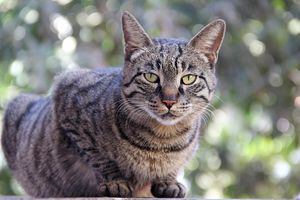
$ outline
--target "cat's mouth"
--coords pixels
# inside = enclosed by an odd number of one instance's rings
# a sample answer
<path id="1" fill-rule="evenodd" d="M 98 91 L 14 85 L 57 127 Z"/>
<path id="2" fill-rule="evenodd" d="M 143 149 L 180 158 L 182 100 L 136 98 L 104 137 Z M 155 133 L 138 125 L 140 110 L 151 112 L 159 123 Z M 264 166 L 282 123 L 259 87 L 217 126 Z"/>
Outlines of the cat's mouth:
<path id="1" fill-rule="evenodd" d="M 171 111 L 170 110 L 164 113 L 159 113 L 148 110 L 147 112 L 148 112 L 151 117 L 155 119 L 160 123 L 164 125 L 173 125 L 180 121 L 183 118 L 180 116 L 178 116 Z"/>
<path id="2" fill-rule="evenodd" d="M 169 111 L 166 113 L 161 115 L 160 117 L 163 119 L 175 119 L 179 116 L 177 116 L 173 114 Z"/>
<path id="3" fill-rule="evenodd" d="M 180 121 L 181 120 L 183 116 L 178 116 L 170 111 L 167 112 L 167 113 L 159 115 L 159 120 L 158 120 L 161 124 L 166 125 L 173 125 Z"/>

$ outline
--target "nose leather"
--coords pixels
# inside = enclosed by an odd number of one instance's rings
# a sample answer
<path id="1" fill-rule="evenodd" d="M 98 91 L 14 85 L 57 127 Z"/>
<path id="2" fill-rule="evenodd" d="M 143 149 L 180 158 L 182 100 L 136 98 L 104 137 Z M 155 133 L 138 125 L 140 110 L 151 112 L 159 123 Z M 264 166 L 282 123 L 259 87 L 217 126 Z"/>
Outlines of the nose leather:
<path id="1" fill-rule="evenodd" d="M 178 92 L 177 88 L 169 86 L 166 86 L 162 88 L 161 99 L 162 103 L 163 103 L 170 109 L 172 106 L 173 105 L 177 102 L 178 96 Z"/>
<path id="2" fill-rule="evenodd" d="M 167 100 L 163 100 L 161 101 L 165 104 L 168 109 L 169 109 L 178 101 Z"/>

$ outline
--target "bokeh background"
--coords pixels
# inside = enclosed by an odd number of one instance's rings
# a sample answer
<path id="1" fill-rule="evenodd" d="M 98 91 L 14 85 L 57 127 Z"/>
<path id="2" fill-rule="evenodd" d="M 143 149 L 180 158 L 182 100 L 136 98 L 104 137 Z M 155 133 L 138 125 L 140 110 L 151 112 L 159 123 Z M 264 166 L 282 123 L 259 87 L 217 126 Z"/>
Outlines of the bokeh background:
<path id="1" fill-rule="evenodd" d="M 6 103 L 20 92 L 28 92 L 47 94 L 54 76 L 64 70 L 82 67 L 90 69 L 107 66 L 121 66 L 123 62 L 123 44 L 120 20 L 121 11 L 128 10 L 134 14 L 151 36 L 190 38 L 212 19 L 221 18 L 227 22 L 227 32 L 220 54 L 217 69 L 219 80 L 219 88 L 213 106 L 213 112 L 203 125 L 203 131 L 199 149 L 195 158 L 190 162 L 185 171 L 184 182 L 189 187 L 189 197 L 224 198 L 293 198 L 300 190 L 300 20 L 300 0 L 253 0 L 249 1 L 231 0 L 205 0 L 133 1 L 111 0 L 105 1 L 83 0 L 0 0 L 0 118 L 2 118 Z M 0 149 L 0 195 L 20 195 L 25 194 L 10 174 Z M 2 126 L 0 121 L 0 131 Z"/>

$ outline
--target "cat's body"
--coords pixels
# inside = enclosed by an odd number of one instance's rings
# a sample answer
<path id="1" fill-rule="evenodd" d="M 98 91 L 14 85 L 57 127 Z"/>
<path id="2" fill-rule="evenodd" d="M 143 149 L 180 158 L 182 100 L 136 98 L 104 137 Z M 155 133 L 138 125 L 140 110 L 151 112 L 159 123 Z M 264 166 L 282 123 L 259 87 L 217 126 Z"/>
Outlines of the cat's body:
<path id="1" fill-rule="evenodd" d="M 137 120 L 131 121 L 126 118 L 126 114 L 121 108 L 121 96 L 120 85 L 122 78 L 121 69 L 104 75 L 100 72 L 84 70 L 79 70 L 62 74 L 53 93 L 55 100 L 49 97 L 41 98 L 23 95 L 16 98 L 7 108 L 20 111 L 17 115 L 17 119 L 11 119 L 7 116 L 6 121 L 11 123 L 13 129 L 17 131 L 14 136 L 19 138 L 10 140 L 9 146 L 15 148 L 13 155 L 7 157 L 15 157 L 9 164 L 15 175 L 25 189 L 32 196 L 99 196 L 96 176 L 92 170 L 85 162 L 84 151 L 98 149 L 99 153 L 95 154 L 100 163 L 114 161 L 127 178 L 137 183 L 139 187 L 147 185 L 158 177 L 175 176 L 193 150 L 197 140 L 195 135 L 200 124 L 197 123 L 197 127 L 190 129 L 190 133 L 172 140 L 153 138 L 157 142 L 145 145 L 137 140 L 135 145 L 121 132 L 129 132 L 150 135 L 154 128 L 148 125 L 139 125 Z M 86 139 L 90 142 L 84 141 L 82 145 L 87 147 L 82 152 L 78 152 L 76 148 L 64 136 L 68 131 L 79 132 L 84 137 L 93 137 L 93 139 Z M 169 131 L 176 131 L 180 134 L 183 128 L 176 130 L 172 127 Z M 54 122 L 54 117 L 59 121 L 59 125 L 53 125 L 58 123 Z M 168 131 L 168 127 L 166 127 L 160 131 Z M 12 131 L 8 124 L 7 131 Z M 165 140 L 164 144 L 159 140 Z M 118 109 L 118 114 L 114 115 Z M 77 119 L 81 123 L 76 123 Z M 38 191 L 43 191 L 42 195 Z"/>
<path id="2" fill-rule="evenodd" d="M 78 70 L 65 72 L 56 79 L 51 95 L 47 97 L 40 97 L 32 95 L 22 95 L 17 97 L 8 105 L 5 116 L 2 143 L 5 155 L 8 161 L 9 168 L 28 194 L 38 197 L 95 196 L 118 196 L 122 197 L 143 196 L 149 196 L 150 191 L 146 194 L 141 194 L 141 190 L 149 188 L 155 197 L 182 197 L 186 194 L 184 187 L 175 180 L 178 173 L 192 156 L 197 147 L 201 116 L 204 109 L 212 97 L 216 83 L 213 66 L 208 60 L 212 57 L 196 52 L 192 52 L 191 43 L 176 40 L 164 39 L 159 39 L 148 41 L 148 37 L 143 33 L 141 28 L 130 14 L 126 13 L 123 16 L 123 26 L 126 45 L 125 64 L 125 69 L 102 69 L 97 71 L 85 70 Z M 181 86 L 181 81 L 187 82 L 194 77 L 189 74 L 195 74 L 200 77 L 192 83 Z M 182 76 L 189 69 L 188 78 L 182 79 L 177 76 Z M 196 69 L 195 65 L 202 65 L 202 70 Z M 140 33 L 141 41 L 135 41 Z M 139 44 L 148 45 L 146 50 Z M 224 28 L 218 32 L 224 32 Z"/>

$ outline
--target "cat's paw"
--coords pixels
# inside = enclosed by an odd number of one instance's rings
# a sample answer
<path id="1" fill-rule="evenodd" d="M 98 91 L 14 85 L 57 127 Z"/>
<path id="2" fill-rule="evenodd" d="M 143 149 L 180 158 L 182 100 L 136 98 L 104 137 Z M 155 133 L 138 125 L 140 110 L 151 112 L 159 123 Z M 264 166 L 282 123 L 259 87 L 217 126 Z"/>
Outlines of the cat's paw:
<path id="1" fill-rule="evenodd" d="M 133 190 L 129 183 L 126 181 L 114 181 L 110 182 L 104 183 L 100 185 L 99 190 L 101 196 L 110 197 L 132 197 L 133 193 Z"/>
<path id="2" fill-rule="evenodd" d="M 151 188 L 151 191 L 154 197 L 163 198 L 181 198 L 185 197 L 186 193 L 186 189 L 185 186 L 180 183 L 176 182 L 177 183 L 160 182 L 158 183 L 154 183 Z"/>

